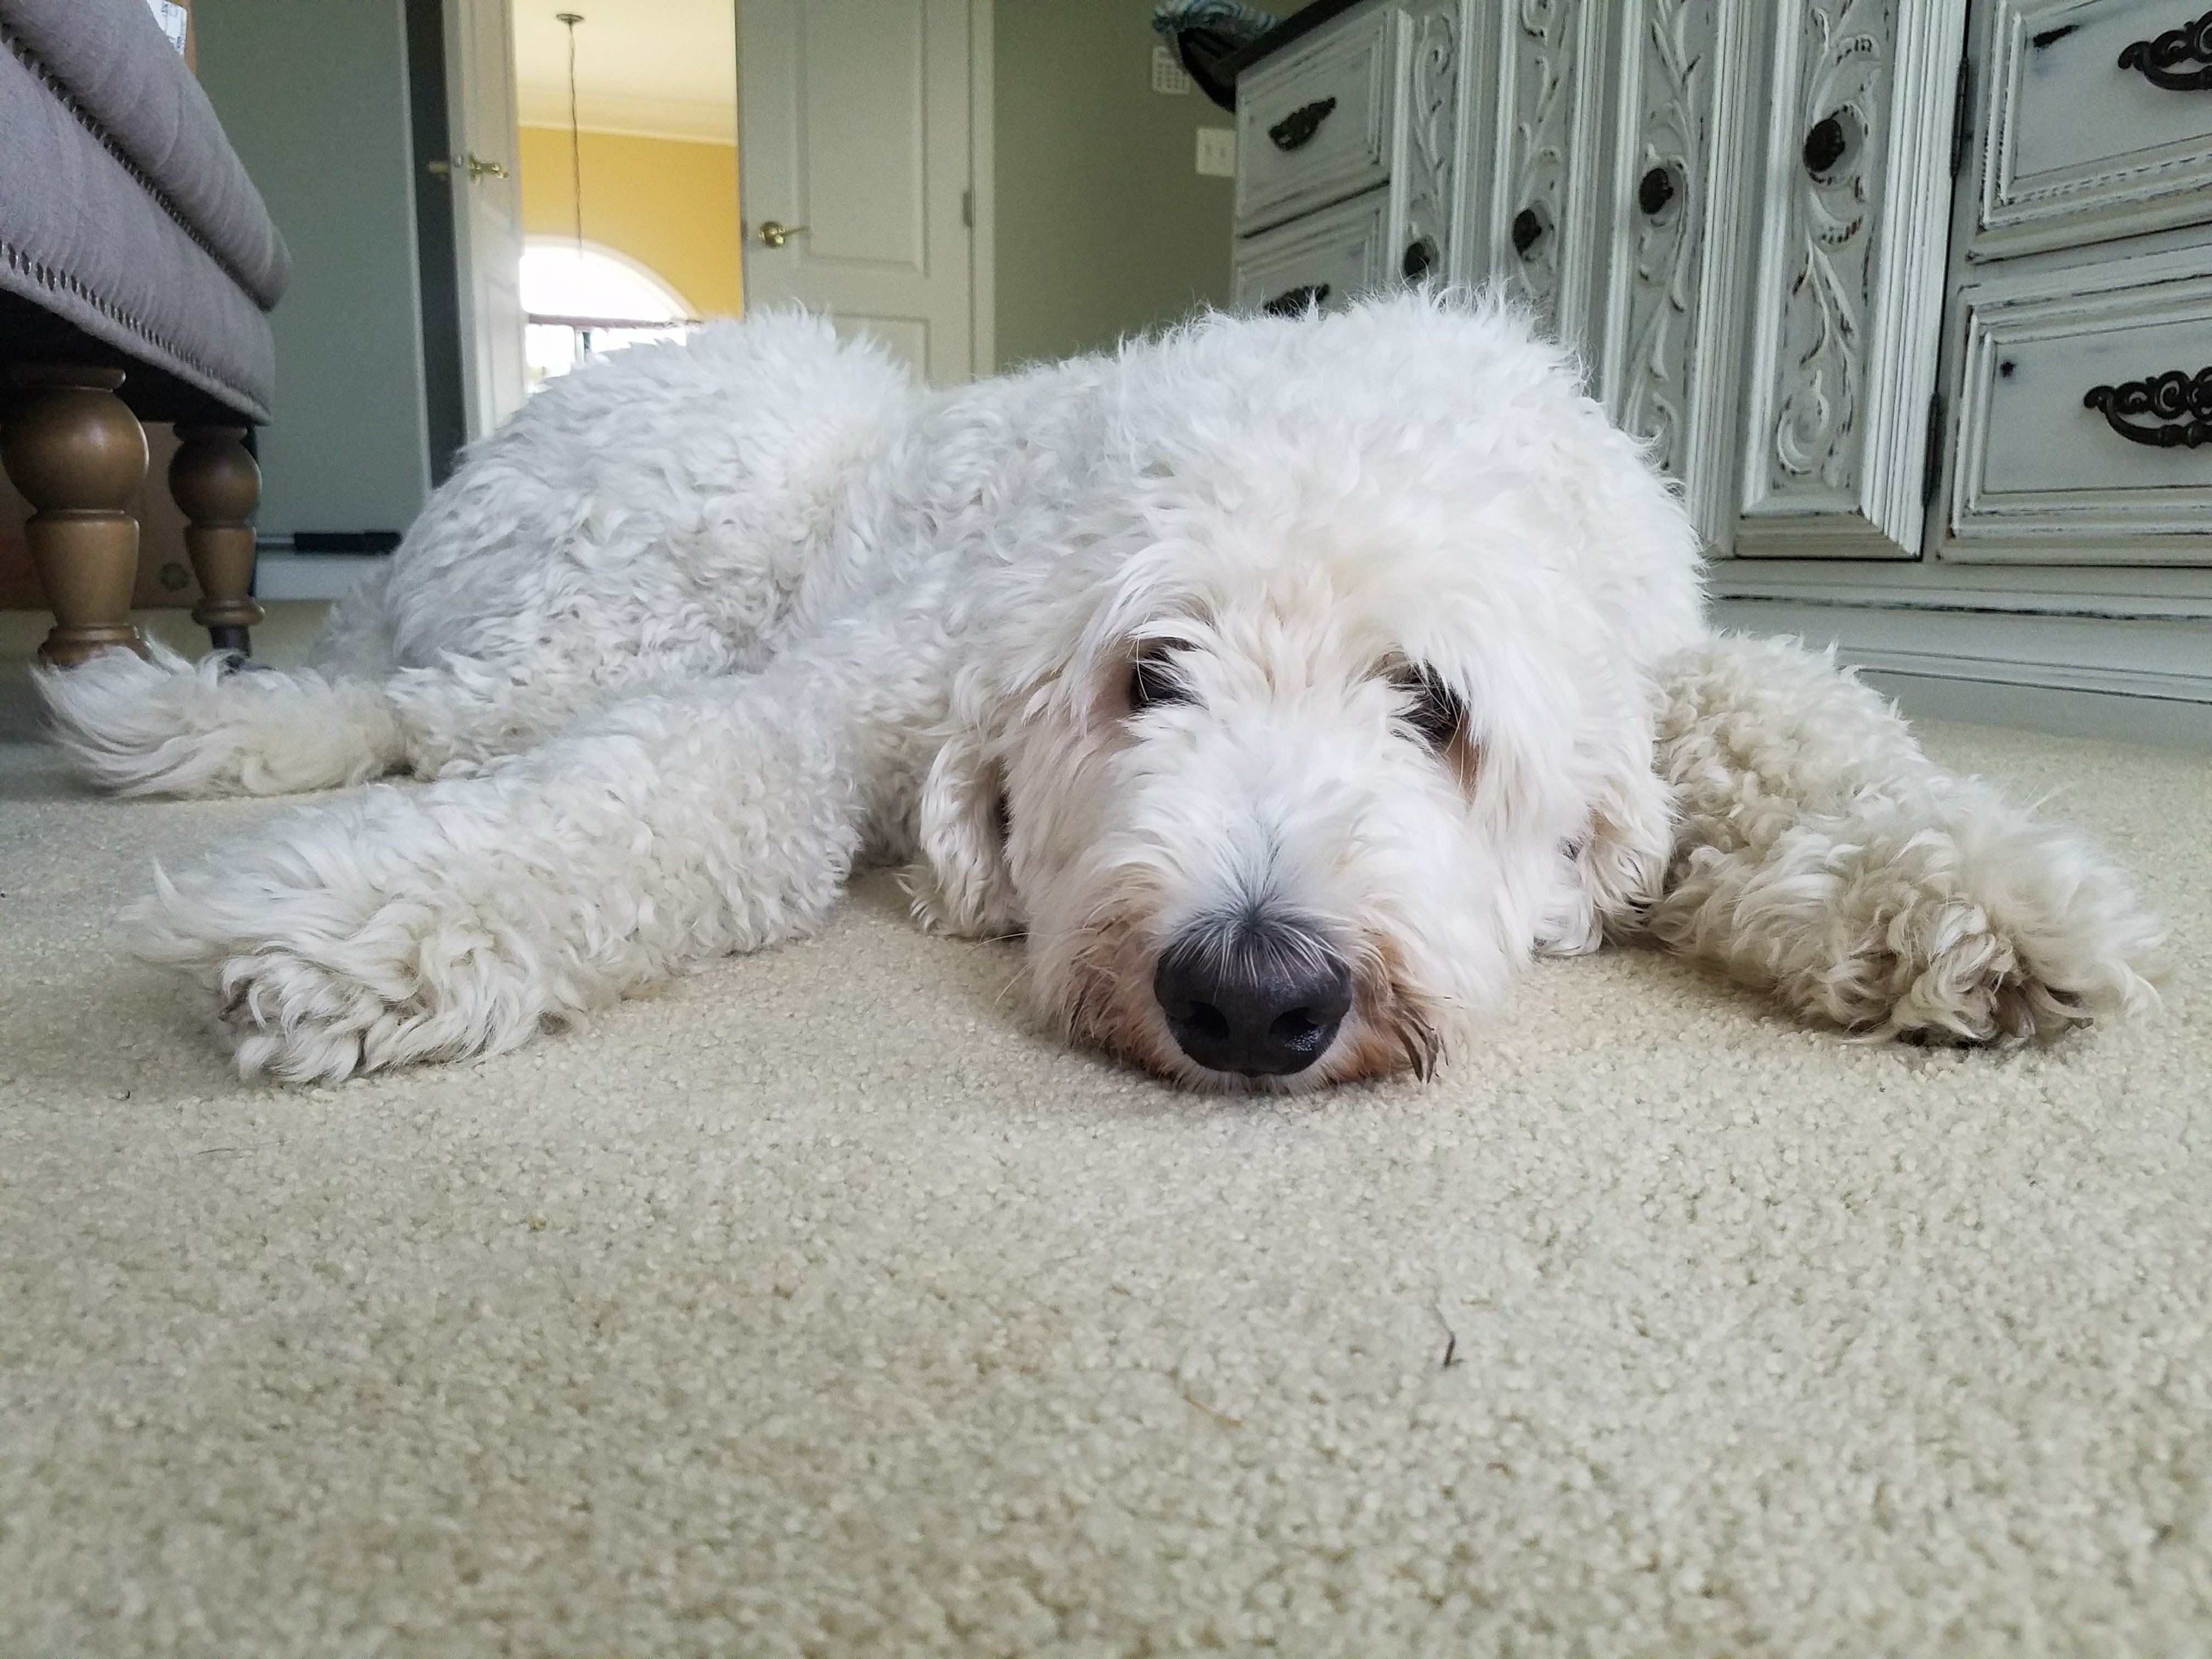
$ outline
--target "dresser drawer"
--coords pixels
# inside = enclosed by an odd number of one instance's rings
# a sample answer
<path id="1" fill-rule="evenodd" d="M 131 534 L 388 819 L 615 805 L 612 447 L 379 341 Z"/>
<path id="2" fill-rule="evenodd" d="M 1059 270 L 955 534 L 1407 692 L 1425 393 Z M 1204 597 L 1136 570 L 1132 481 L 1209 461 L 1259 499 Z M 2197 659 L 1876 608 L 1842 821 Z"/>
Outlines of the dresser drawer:
<path id="1" fill-rule="evenodd" d="M 2163 38 L 2195 23 L 2203 0 L 1995 0 L 1984 57 L 1986 88 L 1977 228 L 1967 257 L 1979 260 L 2212 220 L 2212 88 L 2159 85 L 2160 80 L 2188 82 L 2212 66 L 2188 55 L 2197 41 Z"/>
<path id="2" fill-rule="evenodd" d="M 1946 556 L 2203 563 L 2212 539 L 2212 276 L 2125 283 L 2130 261 L 2018 282 L 1970 287 L 1960 294 L 1960 406 Z"/>
<path id="3" fill-rule="evenodd" d="M 1237 118 L 1239 167 L 1235 191 L 1235 216 L 1240 234 L 1258 230 L 1384 183 L 1390 173 L 1400 93 L 1407 71 L 1407 29 L 1401 14 L 1386 7 L 1353 18 L 1265 64 L 1239 82 Z"/>
<path id="4" fill-rule="evenodd" d="M 1340 309 L 1360 293 L 1382 285 L 1390 275 L 1389 246 L 1389 191 L 1378 191 L 1237 243 L 1233 254 L 1232 307 L 1240 311 L 1302 312 L 1312 302 L 1328 310 Z"/>

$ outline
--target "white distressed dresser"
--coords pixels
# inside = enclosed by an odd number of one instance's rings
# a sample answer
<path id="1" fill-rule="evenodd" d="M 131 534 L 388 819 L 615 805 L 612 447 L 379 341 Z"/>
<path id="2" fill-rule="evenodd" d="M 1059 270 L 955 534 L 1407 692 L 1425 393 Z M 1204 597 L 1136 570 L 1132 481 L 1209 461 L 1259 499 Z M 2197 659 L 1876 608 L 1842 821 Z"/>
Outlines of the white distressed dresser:
<path id="1" fill-rule="evenodd" d="M 1916 709 L 2212 747 L 2212 12 L 2188 0 L 1322 0 L 1249 48 L 1238 65 L 1234 299 L 1242 307 L 1334 306 L 1370 288 L 1431 275 L 1508 284 L 1583 353 L 1595 389 L 1677 477 L 1711 551 L 1717 609 L 1732 624 L 1832 640 Z"/>

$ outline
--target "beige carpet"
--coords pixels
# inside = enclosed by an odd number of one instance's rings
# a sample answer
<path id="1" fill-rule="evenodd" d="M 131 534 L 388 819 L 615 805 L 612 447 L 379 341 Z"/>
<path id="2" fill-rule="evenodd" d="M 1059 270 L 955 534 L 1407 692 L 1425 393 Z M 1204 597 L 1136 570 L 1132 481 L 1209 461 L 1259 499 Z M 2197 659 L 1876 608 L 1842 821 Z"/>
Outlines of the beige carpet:
<path id="1" fill-rule="evenodd" d="M 2043 793 L 2103 832 L 2168 906 L 2181 942 L 2165 1018 L 2016 1057 L 1855 1047 L 1779 1023 L 1750 999 L 1647 952 L 1543 967 L 1490 1042 L 1434 1085 L 1355 1090 L 1290 1106 L 1211 1104 L 1041 1041 L 1015 1012 L 1012 951 L 919 938 L 882 882 L 866 885 L 821 940 L 728 964 L 510 1058 L 295 1094 L 238 1084 L 169 981 L 127 959 L 110 915 L 159 856 L 185 859 L 276 808 L 88 799 L 28 744 L 0 752 L 0 1654 L 44 1655 L 1322 1655 L 2203 1654 L 2212 1631 L 2212 766 L 2201 757 L 1960 727 L 1927 734 L 1939 756 Z"/>

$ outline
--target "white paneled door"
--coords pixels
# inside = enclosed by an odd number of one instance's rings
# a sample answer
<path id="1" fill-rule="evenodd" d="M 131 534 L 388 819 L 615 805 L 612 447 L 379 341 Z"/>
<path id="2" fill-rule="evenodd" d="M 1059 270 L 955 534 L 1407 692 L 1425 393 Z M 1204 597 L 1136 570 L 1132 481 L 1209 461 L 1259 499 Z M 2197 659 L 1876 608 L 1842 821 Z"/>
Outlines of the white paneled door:
<path id="1" fill-rule="evenodd" d="M 841 329 L 876 334 L 940 386 L 989 371 L 988 179 L 989 0 L 740 0 L 738 15 L 740 163 L 747 307 L 794 302 L 832 315 Z"/>
<path id="2" fill-rule="evenodd" d="M 444 9 L 449 132 L 454 154 L 429 162 L 450 178 L 454 222 L 466 435 L 471 442 L 497 428 L 525 399 L 527 386 L 524 315 L 520 290 L 522 231 L 510 0 L 447 0 Z"/>

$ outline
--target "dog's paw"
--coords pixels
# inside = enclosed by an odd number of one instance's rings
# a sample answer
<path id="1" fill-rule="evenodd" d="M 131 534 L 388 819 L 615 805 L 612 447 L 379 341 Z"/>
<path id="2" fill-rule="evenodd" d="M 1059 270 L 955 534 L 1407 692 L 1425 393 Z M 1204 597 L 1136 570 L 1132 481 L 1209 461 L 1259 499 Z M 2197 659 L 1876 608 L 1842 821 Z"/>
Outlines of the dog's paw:
<path id="1" fill-rule="evenodd" d="M 198 872 L 179 884 L 156 870 L 156 892 L 129 915 L 140 955 L 183 969 L 210 994 L 220 1030 L 243 1073 L 294 1083 L 331 1082 L 392 1066 L 502 1052 L 524 1042 L 548 1019 L 578 1012 L 586 1000 L 575 975 L 545 971 L 544 953 L 483 908 L 460 903 L 451 892 L 381 890 L 360 878 L 325 885 L 283 882 L 266 866 L 240 871 Z"/>
<path id="2" fill-rule="evenodd" d="M 433 1012 L 429 999 L 419 991 L 380 991 L 356 974 L 334 968 L 289 946 L 264 945 L 249 951 L 214 958 L 198 975 L 218 1000 L 216 1021 L 242 1074 L 296 1083 L 335 1082 L 361 1073 L 414 1060 L 461 1057 L 473 1050 L 466 1040 L 437 1043 L 422 1040 Z"/>
<path id="3" fill-rule="evenodd" d="M 1936 897 L 1909 903 L 1891 916 L 1876 918 L 1864 941 L 1842 953 L 1815 993 L 1831 1019 L 1870 1037 L 1974 1045 L 2055 1036 L 2113 1002 L 2108 996 L 2093 1000 L 2085 979 L 2134 980 L 2126 963 L 2094 968 L 2087 976 L 2049 961 L 2039 962 L 2021 935 L 1995 921 L 1982 907 L 1960 897 Z"/>
<path id="4" fill-rule="evenodd" d="M 923 932 L 942 937 L 1000 941 L 1019 936 L 1023 930 L 1019 921 L 989 909 L 964 908 L 947 895 L 927 860 L 917 860 L 900 871 L 896 880 L 908 902 L 910 917 Z"/>
<path id="5" fill-rule="evenodd" d="M 2156 954 L 2163 933 L 2117 873 L 2073 834 L 1996 807 L 1834 847 L 1827 865 L 1837 883 L 1830 949 L 1808 966 L 1808 1000 L 1835 1022 L 1872 1036 L 1972 1045 L 2050 1039 L 2101 1015 L 2140 1018 L 2156 1006 Z"/>
<path id="6" fill-rule="evenodd" d="M 901 870 L 896 878 L 898 886 L 907 898 L 910 918 L 923 933 L 941 936 L 959 936 L 951 917 L 951 908 L 927 860 L 917 860 Z"/>
<path id="7" fill-rule="evenodd" d="M 1700 846 L 1681 862 L 1649 927 L 1661 943 L 1721 965 L 1742 981 L 1768 988 L 1796 1011 L 1865 1036 L 1971 1044 L 2050 1038 L 2097 1017 L 2142 1018 L 2155 1008 L 2160 927 L 2117 871 L 2072 831 L 2036 822 L 1978 786 L 1956 781 L 1897 797 L 1862 799 L 1848 812 L 1802 819 L 1774 836 L 1731 849 Z"/>

